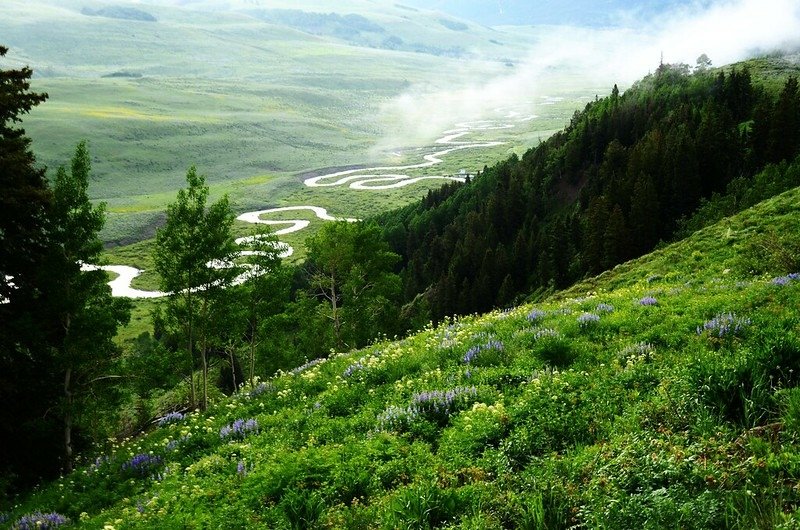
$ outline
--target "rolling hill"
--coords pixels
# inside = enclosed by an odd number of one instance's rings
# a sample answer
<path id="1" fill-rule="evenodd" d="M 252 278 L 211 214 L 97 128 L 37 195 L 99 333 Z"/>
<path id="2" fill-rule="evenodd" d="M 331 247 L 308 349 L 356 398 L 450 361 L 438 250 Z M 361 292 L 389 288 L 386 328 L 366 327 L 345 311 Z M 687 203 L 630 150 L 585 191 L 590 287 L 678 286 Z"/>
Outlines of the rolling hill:
<path id="1" fill-rule="evenodd" d="M 798 521 L 798 375 L 800 371 L 800 281 L 797 256 L 787 258 L 779 249 L 798 244 L 800 189 L 794 189 L 645 257 L 627 263 L 532 305 L 445 321 L 398 342 L 384 341 L 364 349 L 315 360 L 217 400 L 207 413 L 167 411 L 142 437 L 112 441 L 102 451 L 88 456 L 79 470 L 43 488 L 2 516 L 6 524 L 47 518 L 89 528 L 215 527 L 324 528 L 560 528 L 576 526 L 620 528 L 789 528 Z"/>

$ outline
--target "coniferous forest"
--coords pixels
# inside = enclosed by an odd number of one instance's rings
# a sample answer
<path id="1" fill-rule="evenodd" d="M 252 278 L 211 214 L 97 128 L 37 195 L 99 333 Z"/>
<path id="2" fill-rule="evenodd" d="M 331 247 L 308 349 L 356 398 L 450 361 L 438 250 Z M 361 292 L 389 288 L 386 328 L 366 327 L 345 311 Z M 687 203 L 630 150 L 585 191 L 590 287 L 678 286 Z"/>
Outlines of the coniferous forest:
<path id="1" fill-rule="evenodd" d="M 563 130 L 519 158 L 513 157 L 485 170 L 470 183 L 449 185 L 430 193 L 420 202 L 380 218 L 393 250 L 402 256 L 405 315 L 420 322 L 507 306 L 530 295 L 557 290 L 647 252 L 662 243 L 800 183 L 800 95 L 796 73 L 774 89 L 753 78 L 746 64 L 712 72 L 702 67 L 692 73 L 687 65 L 663 65 L 621 95 L 615 84 L 610 96 L 589 103 Z"/>

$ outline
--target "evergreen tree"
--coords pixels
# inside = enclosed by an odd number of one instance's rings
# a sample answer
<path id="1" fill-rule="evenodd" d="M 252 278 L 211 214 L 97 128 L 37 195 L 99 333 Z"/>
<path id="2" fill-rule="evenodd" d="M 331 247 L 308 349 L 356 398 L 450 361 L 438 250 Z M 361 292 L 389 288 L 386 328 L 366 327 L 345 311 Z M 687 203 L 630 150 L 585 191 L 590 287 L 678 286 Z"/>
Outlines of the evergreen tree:
<path id="1" fill-rule="evenodd" d="M 104 372 L 119 350 L 113 341 L 119 326 L 128 322 L 131 303 L 125 299 L 112 297 L 105 272 L 94 269 L 82 271 L 82 264 L 98 263 L 102 249 L 99 233 L 105 223 L 105 204 L 93 206 L 88 197 L 88 185 L 91 168 L 90 158 L 85 141 L 77 145 L 69 172 L 62 166 L 58 170 L 53 187 L 53 200 L 49 221 L 51 245 L 45 267 L 49 310 L 54 313 L 59 325 L 54 339 L 55 357 L 63 378 L 63 392 L 61 407 L 64 424 L 64 468 L 71 471 L 73 460 L 73 427 L 84 411 L 80 401 L 87 396 L 94 382 L 109 375 Z"/>
<path id="2" fill-rule="evenodd" d="M 796 77 L 790 77 L 785 84 L 776 103 L 772 118 L 772 125 L 770 133 L 770 161 L 777 162 L 784 160 L 791 161 L 797 153 L 800 146 L 800 92 L 798 88 L 798 81 Z"/>
<path id="3" fill-rule="evenodd" d="M 630 214 L 630 225 L 632 232 L 632 241 L 636 253 L 643 253 L 652 248 L 658 240 L 660 212 L 658 197 L 651 178 L 645 174 L 641 174 L 635 185 Z"/>
<path id="4" fill-rule="evenodd" d="M 603 267 L 608 269 L 621 262 L 626 260 L 630 255 L 629 244 L 630 240 L 630 236 L 622 209 L 619 205 L 615 205 L 609 217 L 607 226 L 604 235 L 604 242 L 603 246 L 604 250 Z"/>
<path id="5" fill-rule="evenodd" d="M 31 69 L 0 70 L 0 308 L 0 404 L 0 447 L 0 496 L 4 495 L 6 489 L 28 484 L 57 470 L 58 436 L 53 436 L 54 416 L 45 416 L 45 412 L 58 398 L 58 390 L 45 375 L 50 373 L 50 350 L 47 344 L 48 323 L 40 317 L 46 300 L 42 296 L 39 269 L 45 261 L 48 249 L 47 216 L 51 205 L 52 195 L 45 178 L 45 170 L 37 165 L 30 147 L 31 141 L 18 125 L 24 115 L 46 100 L 47 94 L 30 92 Z M 0 58 L 9 50 L 0 45 Z"/>
<path id="6" fill-rule="evenodd" d="M 30 150 L 30 140 L 23 129 L 15 125 L 21 121 L 21 116 L 28 113 L 35 106 L 46 100 L 47 94 L 29 92 L 32 71 L 26 67 L 19 70 L 0 70 L 0 190 L 0 293 L 0 302 L 12 302 L 13 306 L 4 308 L 16 310 L 29 303 L 36 295 L 37 287 L 34 272 L 38 264 L 42 262 L 47 246 L 47 213 L 51 200 L 51 192 L 47 184 L 44 169 L 36 166 L 34 155 Z M 8 50 L 0 45 L 0 57 L 4 57 Z M 8 322 L 11 314 L 2 320 Z"/>

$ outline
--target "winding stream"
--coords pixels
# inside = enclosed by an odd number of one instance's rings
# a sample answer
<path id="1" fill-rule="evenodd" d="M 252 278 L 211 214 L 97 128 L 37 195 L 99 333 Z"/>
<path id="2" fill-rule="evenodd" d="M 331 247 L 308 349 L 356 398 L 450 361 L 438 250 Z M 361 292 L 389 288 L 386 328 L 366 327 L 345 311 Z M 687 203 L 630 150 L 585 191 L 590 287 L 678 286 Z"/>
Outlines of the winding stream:
<path id="1" fill-rule="evenodd" d="M 469 141 L 464 138 L 473 132 L 510 129 L 521 123 L 536 119 L 535 115 L 522 116 L 516 112 L 508 112 L 504 117 L 504 122 L 485 120 L 459 123 L 434 142 L 438 148 L 434 152 L 424 155 L 422 163 L 398 166 L 382 166 L 333 172 L 305 179 L 304 184 L 309 187 L 322 187 L 345 186 L 355 190 L 381 190 L 398 188 L 431 179 L 465 181 L 466 175 L 446 175 L 412 176 L 401 173 L 411 170 L 431 167 L 443 162 L 442 157 L 450 153 L 463 150 L 493 147 L 505 144 L 500 141 Z M 237 216 L 237 220 L 247 223 L 275 226 L 288 225 L 271 233 L 276 236 L 297 232 L 308 227 L 312 221 L 299 219 L 287 220 L 269 220 L 261 217 L 280 212 L 297 211 L 311 211 L 319 219 L 324 221 L 341 220 L 355 223 L 359 219 L 332 217 L 325 208 L 314 206 L 290 206 L 247 212 Z M 171 293 L 136 289 L 130 283 L 145 271 L 133 267 L 120 265 L 99 265 L 83 264 L 82 270 L 105 270 L 118 276 L 109 282 L 113 296 L 141 299 L 161 298 Z M 254 269 L 248 268 L 234 280 L 234 284 L 241 284 L 258 273 Z M 276 245 L 282 258 L 290 257 L 295 250 L 285 243 L 279 241 Z M 259 239 L 257 235 L 235 239 L 238 245 L 248 245 Z M 206 265 L 215 268 L 232 267 L 232 263 L 211 262 Z M 238 256 L 255 255 L 256 251 L 242 250 Z"/>

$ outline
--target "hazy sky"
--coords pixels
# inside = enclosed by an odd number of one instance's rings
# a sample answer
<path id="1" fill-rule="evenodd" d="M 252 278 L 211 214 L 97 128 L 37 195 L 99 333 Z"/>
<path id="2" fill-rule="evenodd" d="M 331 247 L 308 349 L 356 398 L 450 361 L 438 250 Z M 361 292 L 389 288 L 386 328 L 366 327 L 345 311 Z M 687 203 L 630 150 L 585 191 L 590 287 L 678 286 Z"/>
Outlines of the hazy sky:
<path id="1" fill-rule="evenodd" d="M 532 95 L 546 94 L 553 68 L 567 65 L 580 74 L 587 86 L 607 87 L 600 95 L 607 95 L 615 82 L 623 89 L 655 69 L 663 51 L 664 61 L 670 63 L 683 62 L 694 66 L 698 56 L 705 52 L 716 65 L 723 65 L 777 49 L 800 49 L 800 2 L 796 0 L 718 0 L 709 4 L 693 3 L 654 20 L 642 20 L 631 14 L 615 29 L 581 28 L 553 28 L 529 53 L 527 59 L 509 74 L 458 90 L 430 91 L 423 87 L 415 87 L 386 105 L 384 111 L 405 121 L 405 130 L 416 130 L 418 135 L 430 137 L 452 125 L 453 117 L 482 113 L 489 114 L 492 109 L 530 100 Z M 396 139 L 387 138 L 383 145 L 391 145 Z"/>

